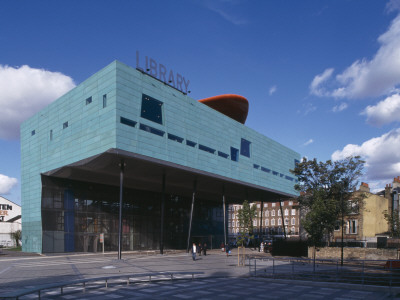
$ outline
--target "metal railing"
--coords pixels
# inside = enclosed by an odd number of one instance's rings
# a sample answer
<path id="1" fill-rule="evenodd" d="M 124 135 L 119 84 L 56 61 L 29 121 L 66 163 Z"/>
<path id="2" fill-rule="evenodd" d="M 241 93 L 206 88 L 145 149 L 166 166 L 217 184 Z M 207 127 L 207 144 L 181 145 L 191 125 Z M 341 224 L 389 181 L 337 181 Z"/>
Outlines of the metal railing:
<path id="1" fill-rule="evenodd" d="M 0 299 L 18 299 L 23 296 L 34 294 L 36 294 L 38 299 L 40 299 L 44 291 L 49 291 L 59 290 L 60 295 L 66 295 L 66 289 L 70 287 L 74 287 L 73 292 L 77 292 L 77 289 L 84 292 L 89 288 L 103 287 L 108 288 L 109 285 L 125 284 L 128 286 L 133 283 L 145 281 L 151 282 L 154 281 L 167 280 L 190 279 L 194 280 L 195 275 L 205 274 L 202 272 L 154 272 L 152 273 L 140 273 L 136 274 L 114 275 L 99 277 L 74 280 L 64 282 L 52 283 L 38 286 L 28 289 L 24 289 L 1 295 Z"/>
<path id="2" fill-rule="evenodd" d="M 267 277 L 277 279 L 292 279 L 329 282 L 348 283 L 366 285 L 389 286 L 400 286 L 400 261 L 396 260 L 346 260 L 342 267 L 340 260 L 315 259 L 317 260 L 302 258 L 258 258 L 250 257 L 248 261 L 249 269 L 249 275 L 254 276 Z"/>

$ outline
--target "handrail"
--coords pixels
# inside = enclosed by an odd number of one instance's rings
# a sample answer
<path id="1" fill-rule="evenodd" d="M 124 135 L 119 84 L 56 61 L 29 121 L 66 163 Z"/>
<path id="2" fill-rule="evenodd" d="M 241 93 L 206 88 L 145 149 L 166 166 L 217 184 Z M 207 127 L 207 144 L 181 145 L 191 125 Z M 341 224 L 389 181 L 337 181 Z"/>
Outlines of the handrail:
<path id="1" fill-rule="evenodd" d="M 39 294 L 38 295 L 38 299 L 42 298 L 41 297 L 41 291 L 51 289 L 60 288 L 60 294 L 63 295 L 64 293 L 63 289 L 66 287 L 79 284 L 83 284 L 83 288 L 85 292 L 87 283 L 97 281 L 105 281 L 105 286 L 107 289 L 109 281 L 117 279 L 126 278 L 127 285 L 131 284 L 130 283 L 130 278 L 141 277 L 149 277 L 149 282 L 152 282 L 152 277 L 159 276 L 169 276 L 170 280 L 174 280 L 174 276 L 179 275 L 192 275 L 192 280 L 194 279 L 194 275 L 204 274 L 204 272 L 153 272 L 151 273 L 141 273 L 118 275 L 114 275 L 73 280 L 62 282 L 41 285 L 36 287 L 13 292 L 7 293 L 0 296 L 0 299 L 19 299 L 19 297 L 35 293 Z"/>

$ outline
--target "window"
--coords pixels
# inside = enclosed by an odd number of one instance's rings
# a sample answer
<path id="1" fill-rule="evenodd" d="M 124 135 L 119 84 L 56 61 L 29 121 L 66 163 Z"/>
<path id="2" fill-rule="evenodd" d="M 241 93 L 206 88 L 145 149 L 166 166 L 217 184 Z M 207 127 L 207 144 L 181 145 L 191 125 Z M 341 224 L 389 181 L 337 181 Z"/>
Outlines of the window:
<path id="1" fill-rule="evenodd" d="M 289 219 L 287 218 L 284 219 L 284 224 L 287 225 L 289 225 Z"/>
<path id="2" fill-rule="evenodd" d="M 92 104 L 92 97 L 88 97 L 86 100 L 86 105 L 90 104 L 91 102 Z"/>
<path id="3" fill-rule="evenodd" d="M 235 219 L 235 214 L 232 214 L 232 219 Z"/>
<path id="4" fill-rule="evenodd" d="M 141 117 L 146 119 L 157 123 L 162 125 L 163 124 L 162 113 L 162 108 L 163 102 L 162 102 L 144 94 L 143 93 L 142 98 Z"/>
<path id="5" fill-rule="evenodd" d="M 282 210 L 278 209 L 278 216 L 281 216 L 281 211 Z"/>
<path id="6" fill-rule="evenodd" d="M 277 177 L 278 173 L 279 172 L 274 171 L 272 172 L 274 176 L 275 174 Z"/>
<path id="7" fill-rule="evenodd" d="M 257 226 L 257 220 L 253 220 L 253 226 Z"/>
<path id="8" fill-rule="evenodd" d="M 292 209 L 291 211 L 291 215 L 296 215 L 296 209 Z"/>
<path id="9" fill-rule="evenodd" d="M 264 206 L 265 208 L 268 207 L 268 203 L 264 203 Z"/>
<path id="10" fill-rule="evenodd" d="M 260 204 L 257 204 L 257 208 L 260 208 Z"/>
<path id="11" fill-rule="evenodd" d="M 280 217 L 278 220 L 278 226 L 282 225 L 282 221 Z"/>
<path id="12" fill-rule="evenodd" d="M 353 219 L 348 221 L 348 227 L 347 225 L 348 233 L 351 234 L 357 234 L 357 228 L 358 224 L 357 220 L 356 220 Z"/>
<path id="13" fill-rule="evenodd" d="M 218 156 L 225 158 L 228 158 L 229 156 L 229 155 L 223 152 L 219 151 L 218 152 Z"/>
<path id="14" fill-rule="evenodd" d="M 140 124 L 139 128 L 144 131 L 157 135 L 163 137 L 165 133 L 164 131 L 160 130 L 157 129 L 147 125 L 141 124 Z"/>
<path id="15" fill-rule="evenodd" d="M 236 161 L 237 163 L 238 159 L 238 156 L 239 150 L 233 147 L 231 147 L 231 159 L 232 161 Z"/>
<path id="16" fill-rule="evenodd" d="M 35 135 L 35 131 L 34 129 L 31 133 L 31 136 Z"/>
<path id="17" fill-rule="evenodd" d="M 265 226 L 269 226 L 269 220 L 267 218 L 265 221 Z"/>
<path id="18" fill-rule="evenodd" d="M 293 205 L 293 201 L 289 201 L 289 204 L 287 205 L 292 206 Z"/>
<path id="19" fill-rule="evenodd" d="M 275 210 L 272 210 L 271 212 L 271 216 L 275 216 Z"/>
<path id="20" fill-rule="evenodd" d="M 251 142 L 250 142 L 247 140 L 242 138 L 241 140 L 241 144 L 240 153 L 242 156 L 250 157 L 250 148 Z"/>
<path id="21" fill-rule="evenodd" d="M 296 222 L 294 217 L 293 219 L 292 217 L 291 221 L 291 225 L 295 225 Z"/>
<path id="22" fill-rule="evenodd" d="M 336 221 L 335 224 L 334 229 L 335 231 L 339 231 L 340 230 L 340 226 L 341 222 L 340 221 Z"/>
<path id="23" fill-rule="evenodd" d="M 199 144 L 199 149 L 210 153 L 214 154 L 216 150 L 206 146 Z"/>
<path id="24" fill-rule="evenodd" d="M 275 207 L 276 205 L 276 203 L 272 203 L 272 207 Z"/>
<path id="25" fill-rule="evenodd" d="M 261 170 L 264 172 L 269 173 L 272 171 L 270 169 L 263 167 L 261 167 Z"/>
<path id="26" fill-rule="evenodd" d="M 284 215 L 287 216 L 289 215 L 289 210 L 286 208 L 284 212 Z"/>
<path id="27" fill-rule="evenodd" d="M 197 143 L 194 142 L 189 140 L 186 140 L 186 145 L 190 146 L 191 147 L 195 147 Z"/>
<path id="28" fill-rule="evenodd" d="M 181 143 L 182 143 L 184 139 L 175 135 L 171 134 L 168 133 L 168 139 Z"/>
<path id="29" fill-rule="evenodd" d="M 259 169 L 260 166 L 256 164 L 253 164 L 253 166 L 255 169 Z"/>
<path id="30" fill-rule="evenodd" d="M 268 209 L 265 213 L 265 216 L 268 217 L 269 217 L 269 213 Z"/>
<path id="31" fill-rule="evenodd" d="M 271 226 L 275 226 L 275 219 L 271 219 Z"/>
<path id="32" fill-rule="evenodd" d="M 103 107 L 104 109 L 107 105 L 107 94 L 104 94 L 103 97 Z"/>
<path id="33" fill-rule="evenodd" d="M 50 141 L 54 140 L 53 139 L 53 130 L 50 130 Z"/>
<path id="34" fill-rule="evenodd" d="M 69 124 L 68 126 L 68 122 L 64 122 L 63 125 L 63 129 L 64 129 L 68 128 Z"/>
<path id="35" fill-rule="evenodd" d="M 123 125 L 127 125 L 131 127 L 135 127 L 137 123 L 137 122 L 134 121 L 123 117 L 120 117 L 120 123 L 125 124 Z"/>
<path id="36" fill-rule="evenodd" d="M 295 227 L 291 227 L 291 234 L 295 234 Z"/>

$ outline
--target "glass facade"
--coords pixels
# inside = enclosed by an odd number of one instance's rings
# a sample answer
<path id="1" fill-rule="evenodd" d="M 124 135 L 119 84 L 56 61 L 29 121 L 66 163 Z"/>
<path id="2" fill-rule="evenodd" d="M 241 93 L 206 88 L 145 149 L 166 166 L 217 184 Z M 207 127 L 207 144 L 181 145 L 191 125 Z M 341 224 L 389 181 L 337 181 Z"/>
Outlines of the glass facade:
<path id="1" fill-rule="evenodd" d="M 93 252 L 102 251 L 102 246 L 99 239 L 100 233 L 104 233 L 105 251 L 116 251 L 118 247 L 119 187 L 60 179 L 42 176 L 42 212 L 43 252 Z M 156 250 L 160 248 L 161 214 L 161 193 L 124 188 L 123 203 L 122 250 Z M 191 198 L 177 195 L 171 195 L 165 194 L 164 223 L 164 249 L 186 249 L 191 205 Z M 213 236 L 212 240 L 217 246 L 223 239 L 223 222 L 222 203 L 213 202 L 202 199 L 196 199 L 192 227 L 192 241 L 209 243 L 209 236 Z"/>

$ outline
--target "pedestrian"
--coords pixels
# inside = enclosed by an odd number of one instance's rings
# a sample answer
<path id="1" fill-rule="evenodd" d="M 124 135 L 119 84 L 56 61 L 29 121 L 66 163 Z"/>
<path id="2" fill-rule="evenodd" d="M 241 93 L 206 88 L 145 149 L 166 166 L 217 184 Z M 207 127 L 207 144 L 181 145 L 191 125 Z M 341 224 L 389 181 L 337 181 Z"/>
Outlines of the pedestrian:
<path id="1" fill-rule="evenodd" d="M 224 252 L 225 249 L 224 244 L 222 241 L 220 247 L 222 252 Z"/>
<path id="2" fill-rule="evenodd" d="M 228 257 L 230 252 L 230 248 L 228 244 L 227 243 L 225 248 L 226 252 L 226 256 Z"/>
<path id="3" fill-rule="evenodd" d="M 207 254 L 207 245 L 205 242 L 203 246 L 203 251 L 205 257 Z"/>
<path id="4" fill-rule="evenodd" d="M 198 244 L 197 252 L 199 255 L 200 256 L 201 256 L 202 248 L 201 243 Z"/>
<path id="5" fill-rule="evenodd" d="M 192 250 L 192 258 L 194 262 L 196 259 L 196 245 L 193 241 Z"/>

